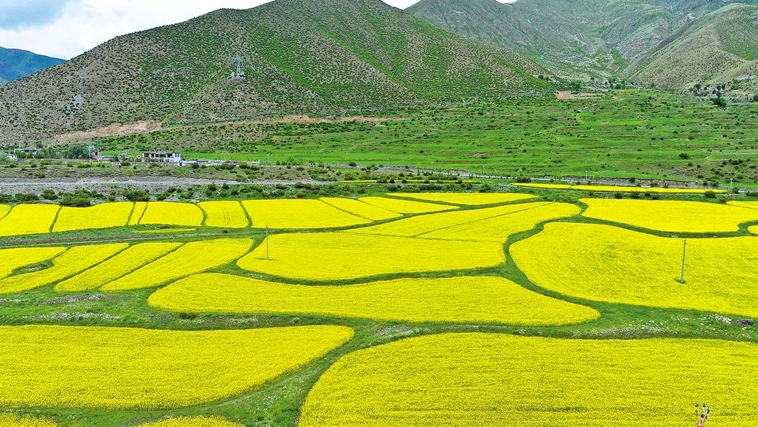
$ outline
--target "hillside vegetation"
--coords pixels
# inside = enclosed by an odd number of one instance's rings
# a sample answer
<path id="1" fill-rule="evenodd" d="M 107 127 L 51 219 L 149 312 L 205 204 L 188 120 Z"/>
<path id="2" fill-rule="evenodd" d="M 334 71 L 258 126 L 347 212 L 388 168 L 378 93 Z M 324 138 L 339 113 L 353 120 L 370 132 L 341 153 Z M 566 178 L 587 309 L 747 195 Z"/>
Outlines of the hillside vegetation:
<path id="1" fill-rule="evenodd" d="M 494 0 L 423 0 L 410 8 L 409 12 L 438 26 L 476 40 L 480 40 L 511 48 L 527 55 L 564 77 L 583 78 L 590 76 L 613 76 L 687 24 L 731 2 L 728 1 L 692 0 L 522 0 L 504 5 Z M 758 4 L 757 0 L 743 0 L 742 3 Z"/>
<path id="2" fill-rule="evenodd" d="M 532 62 L 507 49 L 487 47 L 447 33 L 378 0 L 335 1 L 278 0 L 250 10 L 220 10 L 180 24 L 157 28 L 116 38 L 56 68 L 50 69 L 0 88 L 0 143 L 47 139 L 59 133 L 156 118 L 165 122 L 203 122 L 244 118 L 274 112 L 297 112 L 318 113 L 403 106 L 416 106 L 478 98 L 498 98 L 549 91 L 553 86 L 532 76 L 548 73 Z M 242 60 L 245 79 L 231 79 L 239 56 Z"/>
<path id="3" fill-rule="evenodd" d="M 690 88 L 697 84 L 703 86 L 728 84 L 730 89 L 752 93 L 758 90 L 758 6 L 738 5 L 734 4 L 712 13 L 697 21 L 661 44 L 658 48 L 635 63 L 625 75 L 630 79 L 654 83 L 659 87 L 677 89 Z"/>
<path id="4" fill-rule="evenodd" d="M 28 76 L 40 70 L 57 65 L 65 61 L 61 59 L 53 58 L 18 49 L 8 49 L 0 47 L 0 85 L 24 77 Z"/>

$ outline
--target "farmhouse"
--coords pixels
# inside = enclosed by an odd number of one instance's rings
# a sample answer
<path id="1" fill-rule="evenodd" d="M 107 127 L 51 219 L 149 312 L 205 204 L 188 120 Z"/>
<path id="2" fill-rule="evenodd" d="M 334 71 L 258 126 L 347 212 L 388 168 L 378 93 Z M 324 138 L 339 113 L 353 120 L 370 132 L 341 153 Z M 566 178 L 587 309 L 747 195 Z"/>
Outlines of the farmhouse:
<path id="1" fill-rule="evenodd" d="M 181 163 L 181 153 L 177 152 L 161 151 L 147 151 L 142 153 L 142 161 L 152 162 L 175 163 Z"/>

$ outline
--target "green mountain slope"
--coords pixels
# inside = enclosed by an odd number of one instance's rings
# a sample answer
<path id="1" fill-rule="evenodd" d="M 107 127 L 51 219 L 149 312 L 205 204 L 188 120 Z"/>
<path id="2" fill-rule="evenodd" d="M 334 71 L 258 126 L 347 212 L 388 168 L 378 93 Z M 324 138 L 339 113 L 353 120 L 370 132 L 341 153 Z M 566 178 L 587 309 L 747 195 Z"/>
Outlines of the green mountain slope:
<path id="1" fill-rule="evenodd" d="M 450 34 L 378 0 L 278 0 L 250 10 L 220 10 L 189 21 L 116 38 L 60 66 L 0 88 L 0 143 L 49 138 L 62 132 L 89 129 L 114 123 L 154 119 L 177 122 L 199 122 L 240 118 L 271 112 L 327 113 L 358 109 L 421 105 L 474 98 L 494 98 L 548 91 L 552 86 L 532 76 L 547 73 L 532 62 L 507 49 L 486 46 Z M 246 79 L 229 79 L 235 69 L 237 56 L 241 58 Z"/>
<path id="2" fill-rule="evenodd" d="M 634 63 L 625 74 L 627 78 L 654 84 L 660 87 L 682 89 L 691 87 L 696 84 L 725 84 L 734 82 L 735 89 L 754 92 L 758 90 L 758 6 L 739 5 L 735 4 L 716 11 L 698 20 L 664 42 L 656 49 Z"/>
<path id="3" fill-rule="evenodd" d="M 502 4 L 494 0 L 423 0 L 408 9 L 410 13 L 438 26 L 470 38 L 508 47 L 523 53 L 565 77 L 582 78 L 593 75 L 610 76 L 626 68 L 627 64 L 637 59 L 688 23 L 731 2 L 716 0 L 520 0 L 510 4 Z M 758 4 L 758 0 L 743 0 L 743 3 Z"/>
<path id="4" fill-rule="evenodd" d="M 8 49 L 0 47 L 0 84 L 6 83 L 20 78 L 28 76 L 40 70 L 57 65 L 64 62 L 64 60 L 36 54 L 24 50 L 14 49 Z"/>

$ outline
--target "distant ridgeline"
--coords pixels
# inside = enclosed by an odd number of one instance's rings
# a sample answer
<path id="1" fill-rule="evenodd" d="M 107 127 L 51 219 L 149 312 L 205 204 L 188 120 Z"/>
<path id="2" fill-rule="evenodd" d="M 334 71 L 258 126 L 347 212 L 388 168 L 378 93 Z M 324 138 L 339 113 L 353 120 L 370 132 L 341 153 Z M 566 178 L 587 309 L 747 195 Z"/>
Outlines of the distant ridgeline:
<path id="1" fill-rule="evenodd" d="M 411 106 L 424 106 L 486 98 L 501 98 L 553 92 L 553 84 L 535 76 L 551 74 L 522 55 L 505 48 L 485 45 L 451 34 L 378 0 L 278 0 L 250 10 L 221 10 L 181 23 L 118 37 L 66 63 L 0 88 L 0 145 L 46 140 L 55 135 L 120 123 L 154 120 L 165 122 L 203 122 L 254 117 L 270 113 L 331 113 Z"/>
<path id="2" fill-rule="evenodd" d="M 726 64 L 716 66 L 721 70 L 734 66 L 740 56 L 749 62 L 758 47 L 755 40 L 757 34 L 755 14 L 748 9 L 734 9 L 720 18 L 725 21 L 736 18 L 739 22 L 734 25 L 727 24 L 718 28 L 708 28 L 713 18 L 706 15 L 737 1 L 689 0 L 639 0 L 621 1 L 599 0 L 520 0 L 514 3 L 502 4 L 495 0 L 422 0 L 407 10 L 412 14 L 438 26 L 470 38 L 510 48 L 522 53 L 560 75 L 568 78 L 587 79 L 591 76 L 608 78 L 618 76 L 650 83 L 659 83 L 669 87 L 681 87 L 691 82 L 670 76 L 684 73 L 694 65 L 722 61 Z M 644 59 L 651 50 L 661 50 L 660 44 L 671 44 L 671 36 L 678 37 L 689 27 L 697 27 L 707 31 L 711 49 L 703 56 L 678 53 L 679 63 L 666 58 L 657 62 L 678 69 L 661 77 L 657 76 L 661 69 L 655 65 L 646 72 L 638 67 L 656 61 Z M 717 73 L 698 76 L 703 84 L 721 74 Z M 739 0 L 739 3 L 758 5 L 758 0 Z M 721 43 L 731 55 L 721 53 Z M 702 18 L 706 19 L 705 24 L 692 23 Z M 624 73 L 634 61 L 633 71 Z M 696 66 L 701 69 L 708 66 Z"/>
<path id="3" fill-rule="evenodd" d="M 54 66 L 64 62 L 62 59 L 53 58 L 18 49 L 8 49 L 0 47 L 0 85 L 4 84 L 17 79 L 28 76 L 40 70 Z"/>

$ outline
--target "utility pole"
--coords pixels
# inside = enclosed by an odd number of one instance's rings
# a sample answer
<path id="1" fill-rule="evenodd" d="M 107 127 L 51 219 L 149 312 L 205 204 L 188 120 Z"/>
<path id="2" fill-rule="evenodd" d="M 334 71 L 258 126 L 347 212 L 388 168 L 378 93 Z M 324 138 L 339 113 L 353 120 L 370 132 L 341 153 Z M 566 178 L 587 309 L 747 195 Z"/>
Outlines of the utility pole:
<path id="1" fill-rule="evenodd" d="M 266 225 L 266 240 L 265 238 L 266 244 L 266 255 L 267 255 L 266 259 L 269 260 L 270 260 L 269 238 L 269 234 L 268 225 Z"/>
<path id="2" fill-rule="evenodd" d="M 680 283 L 684 284 L 685 282 L 685 274 L 686 254 L 686 246 L 687 242 L 688 241 L 684 240 L 683 245 L 683 250 L 682 261 L 680 279 Z"/>

